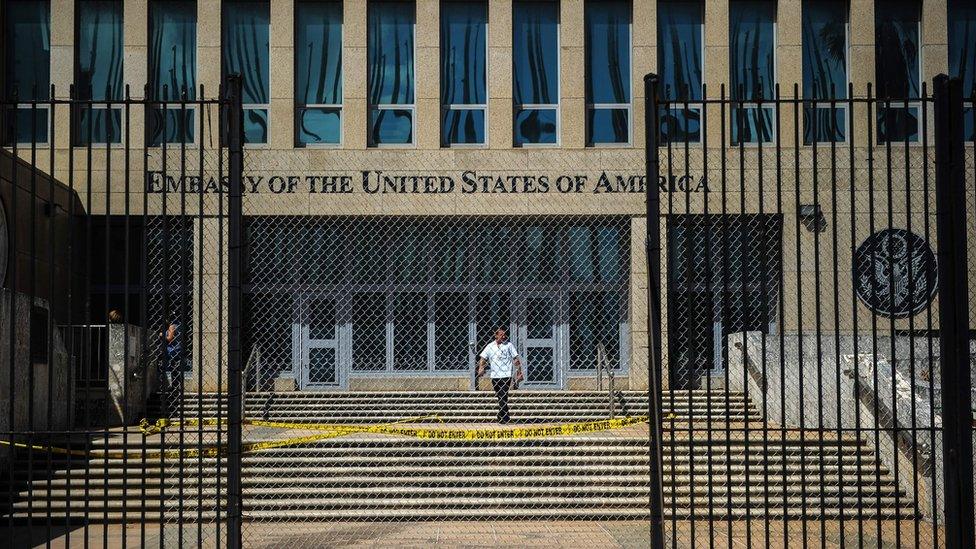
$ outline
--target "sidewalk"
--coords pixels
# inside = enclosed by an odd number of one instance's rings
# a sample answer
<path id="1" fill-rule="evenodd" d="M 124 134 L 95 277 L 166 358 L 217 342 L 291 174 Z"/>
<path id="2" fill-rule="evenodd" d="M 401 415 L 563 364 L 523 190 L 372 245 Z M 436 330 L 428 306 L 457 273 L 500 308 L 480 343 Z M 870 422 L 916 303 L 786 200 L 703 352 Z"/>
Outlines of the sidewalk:
<path id="1" fill-rule="evenodd" d="M 244 523 L 244 546 L 258 548 L 342 547 L 346 548 L 385 547 L 579 547 L 588 549 L 617 548 L 645 548 L 649 546 L 649 524 L 643 521 L 597 522 L 574 521 L 532 522 L 466 522 L 357 523 Z M 733 522 L 730 541 L 727 522 L 712 522 L 711 533 L 715 547 L 783 547 L 787 538 L 791 547 L 809 546 L 835 548 L 858 546 L 858 540 L 870 547 L 897 548 L 899 540 L 902 546 L 934 547 L 936 543 L 931 525 L 920 522 L 917 539 L 913 521 L 882 522 L 880 536 L 875 521 L 865 521 L 859 530 L 857 521 L 845 521 L 843 541 L 837 521 L 828 521 L 822 531 L 820 521 L 790 521 L 786 535 L 781 521 L 770 520 L 768 541 L 763 520 L 754 520 L 748 539 L 746 524 L 741 521 Z M 144 538 L 139 525 L 119 526 L 90 526 L 86 535 L 80 526 L 67 533 L 61 528 L 52 533 L 51 547 L 64 548 L 70 535 L 70 546 L 82 546 L 86 536 L 91 547 L 123 547 L 123 536 L 127 547 L 159 547 L 160 525 L 146 525 Z M 695 543 L 691 543 L 691 523 L 677 523 L 676 548 L 709 547 L 709 522 L 695 522 Z M 35 526 L 32 539 L 28 527 L 14 527 L 11 547 L 46 546 L 45 527 Z M 216 546 L 216 530 L 214 524 L 201 524 L 202 547 Z M 197 546 L 198 527 L 195 523 L 183 526 L 183 546 Z M 178 547 L 178 531 L 173 524 L 165 526 L 165 547 Z M 665 520 L 666 546 L 671 547 L 672 522 Z M 939 528 L 938 545 L 944 545 L 944 532 Z M 221 532 L 221 546 L 226 541 Z M 895 534 L 900 529 L 900 540 Z"/>

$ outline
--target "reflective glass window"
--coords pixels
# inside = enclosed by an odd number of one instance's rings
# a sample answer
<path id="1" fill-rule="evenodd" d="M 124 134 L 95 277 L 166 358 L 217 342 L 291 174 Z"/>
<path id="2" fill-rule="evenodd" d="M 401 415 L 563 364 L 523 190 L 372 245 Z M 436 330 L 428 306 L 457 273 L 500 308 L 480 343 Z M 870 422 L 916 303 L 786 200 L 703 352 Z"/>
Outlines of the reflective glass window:
<path id="1" fill-rule="evenodd" d="M 221 19 L 222 25 L 222 69 L 225 82 L 227 76 L 236 73 L 242 75 L 244 112 L 244 133 L 245 143 L 267 143 L 269 130 L 268 117 L 270 98 L 270 7 L 267 1 L 232 0 L 224 2 Z"/>
<path id="2" fill-rule="evenodd" d="M 974 98 L 976 98 L 976 4 L 970 0 L 948 0 L 948 15 L 949 75 L 962 79 L 965 110 L 965 138 L 971 141 L 976 139 L 976 108 L 974 108 Z"/>
<path id="3" fill-rule="evenodd" d="M 411 371 L 428 370 L 428 302 L 426 294 L 417 292 L 394 294 L 393 299 L 393 371 Z"/>
<path id="4" fill-rule="evenodd" d="M 585 56 L 586 76 L 585 80 L 588 116 L 587 123 L 587 144 L 613 143 L 622 144 L 630 142 L 631 90 L 631 5 L 629 0 L 587 0 L 585 7 Z"/>
<path id="5" fill-rule="evenodd" d="M 771 100 L 774 94 L 775 78 L 775 30 L 776 2 L 771 0 L 737 0 L 730 3 L 730 94 L 733 99 L 743 102 L 735 104 L 731 112 L 732 142 L 767 142 L 772 140 L 774 110 L 772 106 L 762 106 L 762 102 Z"/>
<path id="6" fill-rule="evenodd" d="M 415 24 L 415 7 L 413 2 L 394 0 L 370 0 L 368 5 L 367 26 L 368 93 L 370 110 L 368 140 L 370 146 L 385 145 L 407 145 L 413 143 L 413 126 L 415 94 L 414 40 Z"/>
<path id="7" fill-rule="evenodd" d="M 149 86 L 150 98 L 155 101 L 178 101 L 184 97 L 190 101 L 196 97 L 197 6 L 194 0 L 153 0 L 149 5 Z M 151 145 L 157 146 L 164 140 L 168 143 L 193 142 L 194 138 L 195 109 L 190 105 L 177 104 L 162 106 L 153 106 L 149 114 L 149 137 Z"/>
<path id="8" fill-rule="evenodd" d="M 46 100 L 50 98 L 50 3 L 46 0 L 7 0 L 3 5 L 4 94 L 6 99 L 19 101 Z M 15 108 L 11 103 L 4 118 L 7 126 L 3 131 L 4 143 L 46 143 L 48 139 L 48 107 L 41 105 L 34 106 L 22 103 Z"/>
<path id="9" fill-rule="evenodd" d="M 484 144 L 486 136 L 487 80 L 487 2 L 473 1 L 443 1 L 440 14 L 441 30 L 440 41 L 441 65 L 442 144 L 446 146 L 461 144 Z"/>
<path id="10" fill-rule="evenodd" d="M 617 292 L 583 291 L 569 293 L 569 339 L 570 369 L 575 370 L 591 370 L 597 368 L 597 347 L 602 344 L 608 364 L 615 369 L 620 369 L 620 346 L 621 324 L 624 320 L 625 308 L 621 294 Z"/>
<path id="11" fill-rule="evenodd" d="M 514 146 L 532 144 L 556 144 L 558 139 L 559 70 L 558 63 L 559 3 L 554 1 L 536 0 L 517 0 L 513 6 L 513 49 L 514 131 Z"/>
<path id="12" fill-rule="evenodd" d="M 120 106 L 112 106 L 107 102 L 123 100 L 123 6 L 121 1 L 111 0 L 87 0 L 76 3 L 75 83 L 77 96 L 81 99 L 101 102 L 76 108 L 75 142 L 80 145 L 91 143 L 120 143 L 122 135 L 122 110 Z"/>
<path id="13" fill-rule="evenodd" d="M 468 294 L 459 292 L 442 292 L 434 295 L 434 323 L 435 359 L 434 366 L 435 370 L 467 370 L 469 366 L 468 355 L 469 325 Z"/>
<path id="14" fill-rule="evenodd" d="M 342 32 L 342 4 L 338 2 L 303 1 L 296 3 L 295 10 L 296 29 L 295 58 L 296 144 L 302 146 L 313 144 L 339 144 L 341 137 L 341 114 L 342 92 L 341 62 Z"/>
<path id="15" fill-rule="evenodd" d="M 697 102 L 702 99 L 703 57 L 703 4 L 697 1 L 661 0 L 658 4 L 658 71 L 663 99 L 672 102 L 670 106 L 662 109 L 659 118 L 662 145 L 668 142 L 699 142 L 701 138 L 700 120 L 702 107 Z"/>
<path id="16" fill-rule="evenodd" d="M 386 308 L 385 294 L 376 292 L 358 292 L 353 295 L 352 302 L 352 370 L 357 371 L 384 371 L 387 367 L 387 347 Z"/>
<path id="17" fill-rule="evenodd" d="M 844 141 L 846 137 L 846 110 L 843 104 L 831 103 L 831 99 L 846 99 L 848 88 L 847 66 L 848 60 L 848 5 L 846 0 L 804 0 L 802 4 L 802 36 L 803 98 L 810 102 L 804 105 L 804 143 L 809 144 L 815 141 L 819 142 Z"/>
<path id="18" fill-rule="evenodd" d="M 921 96 L 920 59 L 920 26 L 921 4 L 915 0 L 877 0 L 875 12 L 875 31 L 877 96 L 882 101 L 877 110 L 877 131 L 879 141 L 918 141 L 919 129 L 921 113 L 920 105 L 916 100 Z"/>

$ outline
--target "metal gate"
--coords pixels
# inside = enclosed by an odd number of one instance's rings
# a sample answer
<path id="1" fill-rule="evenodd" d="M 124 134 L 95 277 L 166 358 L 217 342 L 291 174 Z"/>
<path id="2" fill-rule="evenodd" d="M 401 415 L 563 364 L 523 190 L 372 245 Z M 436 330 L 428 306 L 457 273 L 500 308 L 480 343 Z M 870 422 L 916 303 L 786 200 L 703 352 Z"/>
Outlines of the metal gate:
<path id="1" fill-rule="evenodd" d="M 239 85 L 232 77 L 226 91 L 147 89 L 132 98 L 129 89 L 107 91 L 106 100 L 92 100 L 91 90 L 50 90 L 41 101 L 37 89 L 1 104 L 0 201 L 2 208 L 2 331 L 0 343 L 0 463 L 5 540 L 13 546 L 44 544 L 63 536 L 80 544 L 184 546 L 223 546 L 239 515 L 239 472 L 234 453 L 239 450 L 240 409 L 226 406 L 227 388 L 240 390 L 241 364 L 239 337 L 239 271 L 241 143 L 232 130 L 240 125 Z"/>
<path id="2" fill-rule="evenodd" d="M 875 97 L 871 88 L 847 90 L 846 98 L 817 103 L 803 99 L 796 86 L 767 98 L 722 87 L 692 101 L 676 90 L 662 89 L 651 74 L 647 77 L 648 177 L 659 183 L 650 196 L 650 240 L 652 389 L 659 382 L 657 409 L 673 407 L 672 399 L 682 394 L 716 404 L 741 397 L 758 412 L 739 418 L 667 414 L 653 437 L 652 481 L 664 487 L 652 497 L 652 546 L 858 546 L 973 547 L 972 375 L 976 374 L 976 321 L 969 303 L 974 297 L 976 146 L 963 138 L 964 115 L 960 82 L 937 77 L 932 97 L 923 85 L 921 98 Z"/>

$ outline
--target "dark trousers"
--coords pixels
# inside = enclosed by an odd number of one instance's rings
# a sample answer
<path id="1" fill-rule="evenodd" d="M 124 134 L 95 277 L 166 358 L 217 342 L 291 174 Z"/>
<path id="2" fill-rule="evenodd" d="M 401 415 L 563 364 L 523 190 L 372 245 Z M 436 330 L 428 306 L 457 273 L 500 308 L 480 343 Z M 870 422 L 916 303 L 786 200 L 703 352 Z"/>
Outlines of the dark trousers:
<path id="1" fill-rule="evenodd" d="M 491 378 L 492 386 L 498 400 L 498 409 L 497 420 L 506 424 L 510 419 L 509 415 L 508 398 L 511 381 L 509 376 L 504 378 Z"/>

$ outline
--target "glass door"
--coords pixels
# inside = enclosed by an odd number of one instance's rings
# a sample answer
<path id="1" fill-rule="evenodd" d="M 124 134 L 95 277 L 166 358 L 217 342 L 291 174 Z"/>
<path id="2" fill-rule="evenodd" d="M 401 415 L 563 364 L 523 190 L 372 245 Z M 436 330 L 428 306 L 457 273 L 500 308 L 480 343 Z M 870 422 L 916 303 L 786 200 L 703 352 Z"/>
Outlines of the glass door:
<path id="1" fill-rule="evenodd" d="M 522 387 L 529 389 L 561 388 L 563 378 L 559 358 L 559 302 L 557 293 L 532 293 L 520 297 L 517 307 L 518 323 L 518 337 L 517 346 L 522 359 L 524 378 Z"/>
<path id="2" fill-rule="evenodd" d="M 300 390 L 320 390 L 341 388 L 345 377 L 340 366 L 340 336 L 341 328 L 338 322 L 338 301 L 335 297 L 326 295 L 303 295 L 299 301 L 298 358 L 299 371 L 296 376 Z"/>

